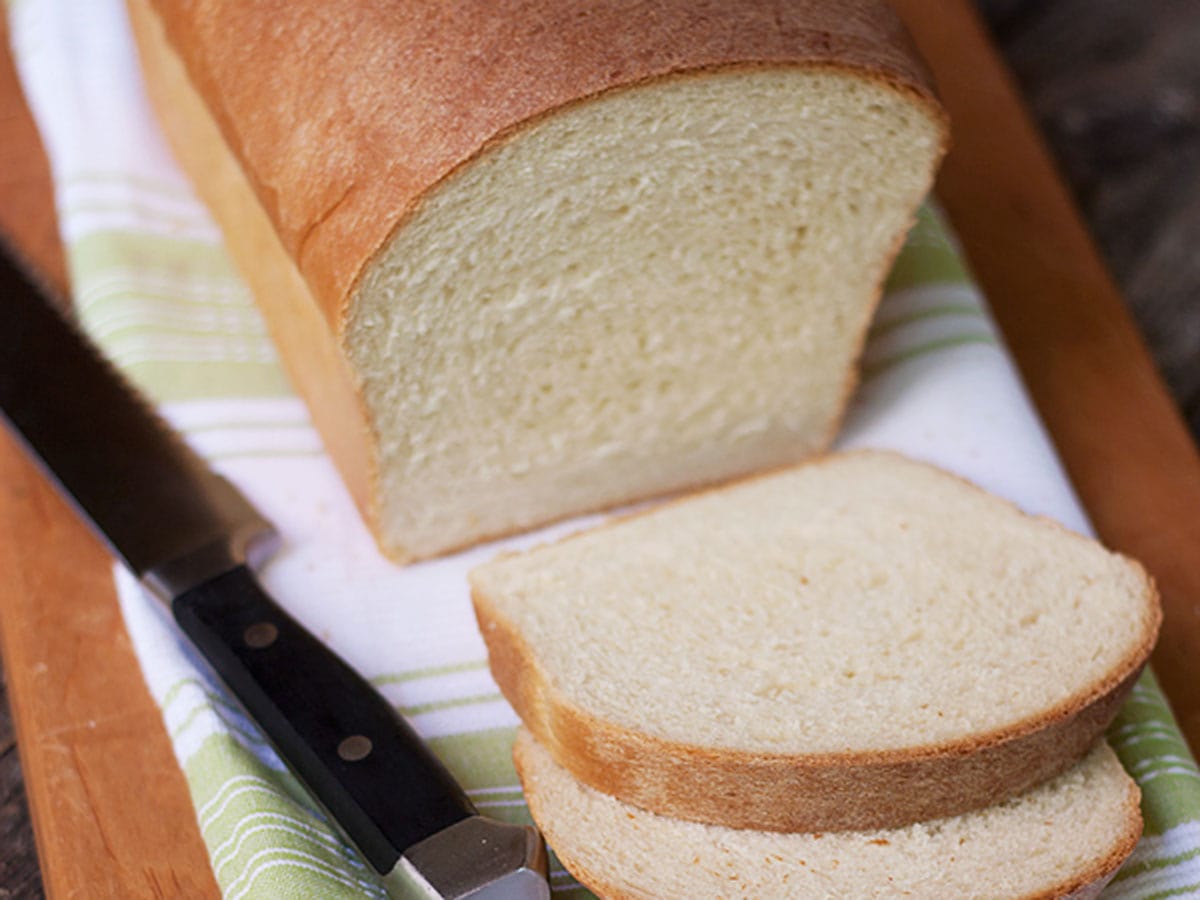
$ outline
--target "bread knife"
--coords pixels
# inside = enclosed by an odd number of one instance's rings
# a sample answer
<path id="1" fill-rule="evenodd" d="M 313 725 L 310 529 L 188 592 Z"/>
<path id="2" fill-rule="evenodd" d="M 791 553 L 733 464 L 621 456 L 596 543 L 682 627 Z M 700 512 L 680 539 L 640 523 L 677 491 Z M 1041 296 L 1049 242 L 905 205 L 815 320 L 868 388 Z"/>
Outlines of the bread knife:
<path id="1" fill-rule="evenodd" d="M 170 611 L 179 628 L 270 740 L 279 754 L 378 873 L 391 897 L 419 900 L 548 900 L 546 852 L 537 829 L 482 818 L 454 779 L 409 726 L 367 682 L 284 611 L 266 592 L 254 572 L 278 545 L 274 529 L 229 482 L 215 473 L 162 421 L 74 326 L 60 315 L 5 251 L 0 249 L 0 332 L 7 348 L 0 358 L 0 412 L 26 449 L 110 549 Z"/>

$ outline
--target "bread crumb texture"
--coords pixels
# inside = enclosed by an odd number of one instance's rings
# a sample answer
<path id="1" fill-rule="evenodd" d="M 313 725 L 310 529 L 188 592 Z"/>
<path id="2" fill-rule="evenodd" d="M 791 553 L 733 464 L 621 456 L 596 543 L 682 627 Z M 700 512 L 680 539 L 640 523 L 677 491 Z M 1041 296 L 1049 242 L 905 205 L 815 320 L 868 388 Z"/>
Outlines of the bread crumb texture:
<path id="1" fill-rule="evenodd" d="M 830 66 L 763 66 L 680 74 L 600 94 L 557 110 L 496 143 L 433 189 L 364 274 L 342 337 L 377 437 L 381 527 L 395 553 L 417 557 L 561 517 L 796 460 L 828 443 L 849 392 L 855 362 L 881 283 L 942 153 L 943 125 L 929 103 L 868 75 Z"/>
<path id="2" fill-rule="evenodd" d="M 1100 695 L 1137 670 L 1152 644 L 1158 623 L 1157 596 L 1140 566 L 1048 520 L 1036 519 L 944 472 L 888 453 L 862 452 L 834 456 L 707 493 L 520 555 L 506 556 L 471 573 L 473 590 L 493 614 L 521 635 L 534 672 L 559 698 L 618 728 L 685 745 L 796 755 L 882 751 L 968 742 Z"/>

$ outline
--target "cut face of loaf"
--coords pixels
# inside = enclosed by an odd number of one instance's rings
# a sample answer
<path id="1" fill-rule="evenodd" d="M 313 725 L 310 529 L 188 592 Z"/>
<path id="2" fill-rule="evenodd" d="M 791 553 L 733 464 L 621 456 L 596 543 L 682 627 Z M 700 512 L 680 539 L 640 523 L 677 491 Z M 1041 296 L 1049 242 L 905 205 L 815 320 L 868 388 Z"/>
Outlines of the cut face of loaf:
<path id="1" fill-rule="evenodd" d="M 938 128 L 926 111 L 889 86 L 830 66 L 812 69 L 750 69 L 687 75 L 611 93 L 548 116 L 457 173 L 434 191 L 365 273 L 347 320 L 344 342 L 377 434 L 381 528 L 408 554 L 422 556 L 583 511 L 606 507 L 796 460 L 828 445 L 852 388 L 854 368 L 882 281 L 925 190 L 941 146 Z"/>
<path id="2" fill-rule="evenodd" d="M 632 807 L 578 782 L 524 730 L 516 743 L 515 759 L 533 816 L 562 862 L 585 885 L 607 900 L 674 900 L 678 898 L 845 898 L 852 900 L 908 896 L 931 900 L 1094 898 L 1133 849 L 1141 832 L 1138 790 L 1107 745 L 1101 743 L 1082 762 L 1049 783 L 997 806 L 960 816 L 889 830 L 832 834 L 786 834 L 732 829 L 668 818 Z"/>
<path id="3" fill-rule="evenodd" d="M 591 2 L 294 0 L 283 5 L 217 0 L 128 0 L 148 87 L 176 154 L 217 219 L 328 448 L 385 552 L 401 561 L 422 558 L 545 522 L 790 462 L 828 444 L 854 381 L 854 363 L 883 279 L 947 142 L 945 118 L 894 14 L 882 0 L 595 0 Z"/>
<path id="4" fill-rule="evenodd" d="M 953 476 L 893 454 L 862 452 L 834 456 L 697 496 L 475 569 L 469 578 L 494 677 L 524 722 L 559 763 L 583 782 L 632 804 L 667 815 L 741 828 L 818 831 L 887 827 L 962 812 L 1011 796 L 1064 770 L 1084 754 L 1109 723 L 1152 649 L 1160 619 L 1156 592 L 1140 566 L 1044 519 L 1035 519 Z"/>

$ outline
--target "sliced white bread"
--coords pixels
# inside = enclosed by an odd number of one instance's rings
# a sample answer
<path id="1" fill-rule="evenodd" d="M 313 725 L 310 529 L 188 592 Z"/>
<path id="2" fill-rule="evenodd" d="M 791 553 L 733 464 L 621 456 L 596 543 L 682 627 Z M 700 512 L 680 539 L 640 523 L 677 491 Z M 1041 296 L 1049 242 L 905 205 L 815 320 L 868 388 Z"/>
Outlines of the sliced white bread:
<path id="1" fill-rule="evenodd" d="M 671 816 L 737 827 L 793 832 L 888 827 L 975 809 L 1024 790 L 1068 768 L 1091 747 L 1117 710 L 1153 647 L 1161 616 L 1153 584 L 1139 565 L 1047 520 L 1034 518 L 956 477 L 888 452 L 839 454 L 693 497 L 480 567 L 469 578 L 494 677 L 522 719 L 558 762 L 584 783 L 637 806 Z"/>
<path id="2" fill-rule="evenodd" d="M 946 146 L 946 119 L 895 15 L 883 0 L 588 0 L 469 0 L 453 3 L 305 0 L 268 4 L 229 0 L 129 0 L 149 90 L 178 157 L 218 219 L 327 445 L 384 550 L 398 560 L 417 559 L 555 519 L 791 462 L 829 443 L 854 382 L 854 366 L 880 286 Z"/>
<path id="3" fill-rule="evenodd" d="M 576 780 L 522 728 L 513 753 L 532 814 L 562 863 L 584 884 L 606 900 L 656 900 L 748 898 L 755 900 L 916 897 L 925 900 L 1094 898 L 1133 849 L 1142 831 L 1138 790 L 1107 745 L 1100 743 L 1083 761 L 1050 782 L 1000 804 L 963 815 L 887 830 L 819 834 L 762 832 L 695 823 L 653 814 L 623 803 Z"/>

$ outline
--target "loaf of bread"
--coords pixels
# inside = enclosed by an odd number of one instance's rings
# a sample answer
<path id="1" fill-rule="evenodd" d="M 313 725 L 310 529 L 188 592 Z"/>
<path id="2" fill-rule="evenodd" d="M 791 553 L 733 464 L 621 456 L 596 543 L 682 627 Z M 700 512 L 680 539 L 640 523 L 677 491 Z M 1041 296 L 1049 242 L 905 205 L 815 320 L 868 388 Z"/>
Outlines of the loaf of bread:
<path id="1" fill-rule="evenodd" d="M 301 0 L 270 4 L 223 0 L 129 0 L 149 90 L 177 155 L 218 220 L 333 457 L 386 553 L 401 561 L 421 558 L 569 515 L 699 485 L 798 459 L 830 442 L 854 380 L 854 365 L 883 279 L 942 156 L 948 129 L 924 72 L 884 0 L 466 0 L 450 3 Z"/>
<path id="2" fill-rule="evenodd" d="M 517 741 L 514 757 L 533 815 L 560 860 L 580 881 L 606 900 L 676 900 L 680 898 L 821 900 L 914 897 L 924 900 L 1038 900 L 1095 898 L 1134 847 L 1141 833 L 1138 790 L 1107 745 L 1100 743 L 1083 761 L 1051 782 L 995 807 L 898 829 L 828 834 L 785 834 L 725 828 L 674 819 L 640 810 L 579 783 L 523 730 Z"/>
<path id="3" fill-rule="evenodd" d="M 522 553 L 503 556 L 471 572 L 472 594 L 494 677 L 522 720 L 559 763 L 587 785 L 656 813 L 733 827 L 785 831 L 822 831 L 890 827 L 976 809 L 1020 792 L 1072 766 L 1101 736 L 1151 652 L 1161 617 L 1156 591 L 1141 566 L 1047 520 L 1037 519 L 949 474 L 891 453 L 864 451 L 823 457 L 788 470 L 703 493 Z"/>

